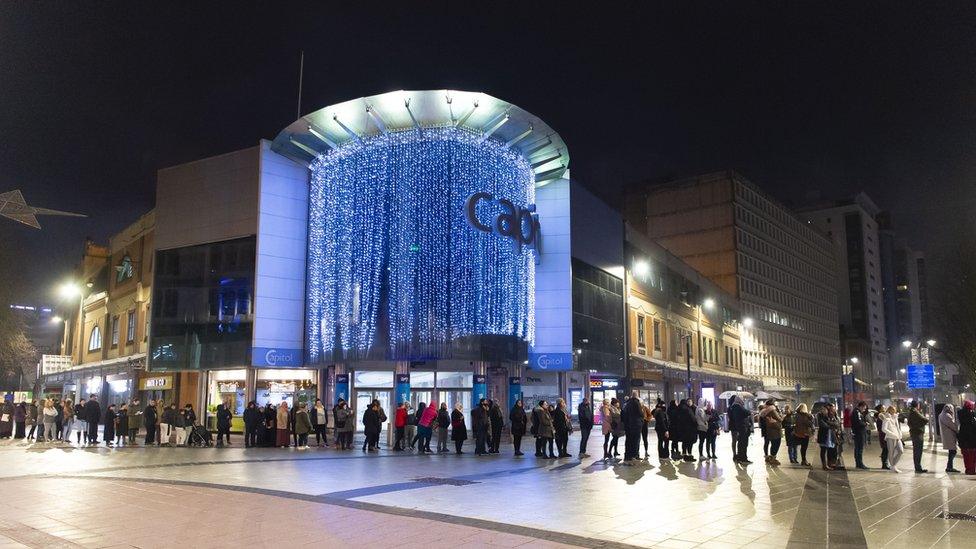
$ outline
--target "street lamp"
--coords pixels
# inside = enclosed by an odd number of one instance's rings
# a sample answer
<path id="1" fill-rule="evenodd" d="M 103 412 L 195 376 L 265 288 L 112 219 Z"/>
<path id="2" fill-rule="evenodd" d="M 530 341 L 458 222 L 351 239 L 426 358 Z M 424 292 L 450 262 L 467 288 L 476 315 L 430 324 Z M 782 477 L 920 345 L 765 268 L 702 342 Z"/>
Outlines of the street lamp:
<path id="1" fill-rule="evenodd" d="M 714 309 L 715 305 L 715 300 L 711 298 L 706 298 L 703 302 L 703 306 L 706 310 L 710 310 Z"/>
<path id="2" fill-rule="evenodd" d="M 750 317 L 747 317 L 743 318 L 742 323 L 744 327 L 749 328 L 753 327 L 754 323 L 753 319 Z"/>

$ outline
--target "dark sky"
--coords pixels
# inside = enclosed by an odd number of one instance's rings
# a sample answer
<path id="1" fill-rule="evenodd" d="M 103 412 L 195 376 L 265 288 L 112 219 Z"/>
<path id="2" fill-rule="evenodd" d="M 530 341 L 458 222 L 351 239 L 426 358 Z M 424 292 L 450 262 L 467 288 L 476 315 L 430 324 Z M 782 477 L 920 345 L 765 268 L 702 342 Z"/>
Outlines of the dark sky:
<path id="1" fill-rule="evenodd" d="M 835 7 L 819 2 L 680 2 L 630 9 L 611 2 L 589 2 L 580 10 L 557 2 L 480 3 L 468 12 L 465 2 L 354 3 L 348 11 L 310 9 L 315 2 L 217 3 L 182 9 L 122 2 L 0 2 L 0 191 L 21 188 L 31 204 L 88 213 L 89 219 L 43 218 L 41 232 L 0 219 L 0 276 L 27 300 L 52 300 L 52 287 L 69 275 L 86 235 L 102 241 L 152 207 L 158 168 L 251 146 L 275 134 L 296 118 L 298 51 L 307 52 L 302 113 L 348 99 L 398 89 L 462 89 L 483 91 L 518 105 L 546 120 L 568 142 L 573 176 L 609 200 L 617 200 L 623 186 L 636 180 L 686 176 L 734 167 L 779 199 L 796 203 L 817 190 L 826 198 L 866 190 L 882 207 L 893 211 L 900 234 L 938 259 L 947 241 L 976 235 L 976 7 L 973 3 L 914 2 L 925 7 L 908 9 L 891 2 L 848 2 Z"/>

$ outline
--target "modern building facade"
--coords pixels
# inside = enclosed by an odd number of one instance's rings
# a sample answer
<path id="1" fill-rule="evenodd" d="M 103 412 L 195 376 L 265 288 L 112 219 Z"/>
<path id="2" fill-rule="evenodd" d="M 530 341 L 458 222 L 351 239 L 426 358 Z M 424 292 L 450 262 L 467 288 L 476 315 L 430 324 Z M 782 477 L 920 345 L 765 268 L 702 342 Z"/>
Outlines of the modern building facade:
<path id="1" fill-rule="evenodd" d="M 762 383 L 768 391 L 795 392 L 816 398 L 823 394 L 839 392 L 841 371 L 836 281 L 837 265 L 832 241 L 736 172 L 727 171 L 710 174 L 660 185 L 641 186 L 630 191 L 625 206 L 625 216 L 630 223 L 737 299 L 743 316 L 741 343 L 743 373 Z"/>
<path id="2" fill-rule="evenodd" d="M 857 385 L 855 398 L 879 399 L 888 397 L 888 382 L 891 378 L 884 293 L 885 289 L 882 268 L 881 240 L 878 217 L 880 210 L 866 194 L 860 193 L 851 198 L 808 205 L 800 210 L 800 215 L 833 241 L 838 265 L 835 286 L 838 297 L 841 349 L 840 361 L 850 361 Z"/>

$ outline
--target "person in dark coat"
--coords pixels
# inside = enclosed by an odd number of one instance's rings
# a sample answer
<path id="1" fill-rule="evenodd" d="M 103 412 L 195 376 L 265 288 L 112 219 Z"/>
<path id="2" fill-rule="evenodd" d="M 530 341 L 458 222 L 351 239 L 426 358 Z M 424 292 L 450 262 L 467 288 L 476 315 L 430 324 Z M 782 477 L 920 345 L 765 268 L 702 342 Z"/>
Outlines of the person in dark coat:
<path id="1" fill-rule="evenodd" d="M 21 402 L 15 407 L 13 417 L 15 427 L 14 434 L 14 439 L 23 439 L 26 435 L 26 421 L 28 413 L 26 402 Z"/>
<path id="2" fill-rule="evenodd" d="M 371 403 L 364 412 L 362 420 L 364 427 L 364 433 L 365 437 L 362 452 L 371 452 L 379 450 L 374 446 L 374 439 L 378 439 L 381 429 L 381 423 L 378 411 L 378 405 L 375 403 Z"/>
<path id="3" fill-rule="evenodd" d="M 464 442 L 467 438 L 467 431 L 462 406 L 462 405 L 459 401 L 451 413 L 451 438 L 455 444 L 456 454 L 460 455 L 463 453 L 462 448 Z"/>
<path id="4" fill-rule="evenodd" d="M 578 456 L 581 459 L 590 456 L 587 452 L 587 442 L 594 424 L 594 418 L 593 409 L 588 399 L 584 397 L 578 406 L 577 410 L 578 414 L 578 419 L 581 435 Z"/>
<path id="5" fill-rule="evenodd" d="M 657 404 L 653 413 L 657 438 L 658 456 L 661 461 L 666 461 L 670 459 L 668 451 L 668 445 L 670 434 L 670 420 L 663 400 L 658 399 Z"/>
<path id="6" fill-rule="evenodd" d="M 0 438 L 11 438 L 14 430 L 14 417 L 15 409 L 13 403 L 9 401 L 4 401 L 0 406 Z"/>
<path id="7" fill-rule="evenodd" d="M 299 446 L 298 439 L 298 435 L 296 431 L 297 414 L 298 406 L 296 405 L 291 407 L 289 411 L 288 422 L 289 430 L 292 434 L 293 440 L 293 444 L 296 448 Z"/>
<path id="8" fill-rule="evenodd" d="M 867 422 L 869 421 L 866 402 L 861 400 L 851 414 L 851 429 L 853 437 L 855 463 L 857 469 L 868 469 L 863 460 L 863 453 L 867 438 Z"/>
<path id="9" fill-rule="evenodd" d="M 92 394 L 84 406 L 84 414 L 88 423 L 88 444 L 97 444 L 98 440 L 98 426 L 101 420 L 101 408 L 97 400 L 97 395 Z"/>
<path id="10" fill-rule="evenodd" d="M 488 454 L 486 446 L 490 421 L 487 406 L 487 400 L 482 398 L 476 407 L 471 411 L 472 421 L 472 429 L 475 439 L 476 446 L 475 453 L 479 456 Z"/>
<path id="11" fill-rule="evenodd" d="M 733 444 L 733 461 L 746 464 L 753 463 L 747 458 L 748 440 L 753 428 L 752 415 L 745 407 L 741 397 L 733 397 L 733 402 L 729 408 L 728 415 L 729 430 L 732 432 Z"/>
<path id="12" fill-rule="evenodd" d="M 409 418 L 410 423 L 415 426 L 419 425 L 422 416 L 426 408 L 426 404 L 421 401 L 418 405 L 412 418 Z M 422 433 L 420 429 L 416 429 L 416 433 L 409 443 L 410 450 L 414 448 L 418 441 L 422 441 Z M 419 449 L 423 450 L 422 444 Z"/>
<path id="13" fill-rule="evenodd" d="M 682 456 L 685 461 L 695 461 L 693 454 L 694 446 L 698 439 L 697 423 L 696 416 L 696 408 L 691 399 L 682 400 L 680 407 L 682 424 L 681 428 L 682 438 Z"/>
<path id="14" fill-rule="evenodd" d="M 216 444 L 219 446 L 223 445 L 225 438 L 227 445 L 230 445 L 230 435 L 231 423 L 233 415 L 229 409 L 223 404 L 218 404 L 216 411 L 217 441 Z"/>
<path id="15" fill-rule="evenodd" d="M 142 415 L 146 430 L 146 436 L 144 442 L 147 446 L 154 443 L 156 440 L 157 417 L 156 404 L 151 398 L 148 404 L 143 410 Z"/>
<path id="16" fill-rule="evenodd" d="M 493 400 L 489 400 L 490 439 L 490 453 L 499 454 L 501 438 L 504 422 L 503 412 L 497 402 Z"/>
<path id="17" fill-rule="evenodd" d="M 126 403 L 122 403 L 119 410 L 115 423 L 116 423 L 116 445 L 124 445 L 129 431 L 129 409 Z"/>
<path id="18" fill-rule="evenodd" d="M 105 416 L 104 430 L 103 431 L 104 440 L 107 446 L 113 446 L 115 438 L 117 413 L 116 413 L 114 405 L 109 405 L 106 411 Z"/>
<path id="19" fill-rule="evenodd" d="M 554 409 L 551 414 L 557 449 L 558 454 L 558 458 L 570 457 L 567 447 L 568 445 L 568 436 L 572 429 L 571 420 L 567 406 L 564 399 L 558 398 Z"/>
<path id="20" fill-rule="evenodd" d="M 276 430 L 277 412 L 272 404 L 268 403 L 263 412 L 263 431 L 261 437 L 261 443 L 263 447 L 274 447 L 276 440 Z"/>
<path id="21" fill-rule="evenodd" d="M 56 399 L 54 405 L 57 412 L 56 421 L 56 430 L 55 437 L 57 440 L 61 440 L 63 435 L 63 431 L 64 415 L 63 405 L 60 399 Z"/>
<path id="22" fill-rule="evenodd" d="M 521 400 L 517 400 L 515 404 L 510 411 L 509 417 L 511 433 L 513 438 L 514 456 L 522 456 L 523 454 L 520 449 L 522 437 L 526 434 L 527 417 Z"/>
<path id="23" fill-rule="evenodd" d="M 681 458 L 681 455 L 679 446 L 682 439 L 682 435 L 680 432 L 680 423 L 678 419 L 678 404 L 676 400 L 671 400 L 667 407 L 667 413 L 671 430 L 671 435 L 670 439 L 671 445 L 671 458 L 676 460 Z"/>
<path id="24" fill-rule="evenodd" d="M 258 446 L 258 435 L 259 429 L 263 416 L 254 401 L 249 401 L 243 413 L 243 419 L 245 426 L 245 448 Z"/>
<path id="25" fill-rule="evenodd" d="M 624 404 L 621 414 L 621 420 L 623 423 L 625 434 L 625 453 L 623 463 L 625 465 L 632 465 L 639 457 L 641 427 L 643 423 L 643 411 L 637 391 L 633 391 L 630 397 Z"/>
<path id="26" fill-rule="evenodd" d="M 976 412 L 974 412 L 974 401 L 966 400 L 960 408 L 957 414 L 958 423 L 957 442 L 963 456 L 965 474 L 970 475 L 976 475 Z"/>

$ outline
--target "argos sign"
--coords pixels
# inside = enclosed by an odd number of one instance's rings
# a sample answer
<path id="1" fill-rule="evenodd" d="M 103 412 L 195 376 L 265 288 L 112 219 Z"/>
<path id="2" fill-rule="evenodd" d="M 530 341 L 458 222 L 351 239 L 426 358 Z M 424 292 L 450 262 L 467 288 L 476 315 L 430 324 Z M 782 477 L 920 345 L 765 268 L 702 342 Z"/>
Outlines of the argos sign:
<path id="1" fill-rule="evenodd" d="M 470 195 L 466 201 L 465 206 L 466 217 L 469 224 L 476 229 L 490 233 L 496 233 L 506 238 L 511 238 L 517 251 L 521 251 L 523 246 L 529 248 L 537 253 L 541 253 L 541 236 L 538 215 L 534 204 L 525 207 L 517 206 L 509 200 L 504 198 L 496 199 L 493 194 L 485 192 L 477 192 Z M 479 219 L 477 210 L 479 203 L 496 206 L 497 214 L 486 223 Z"/>

